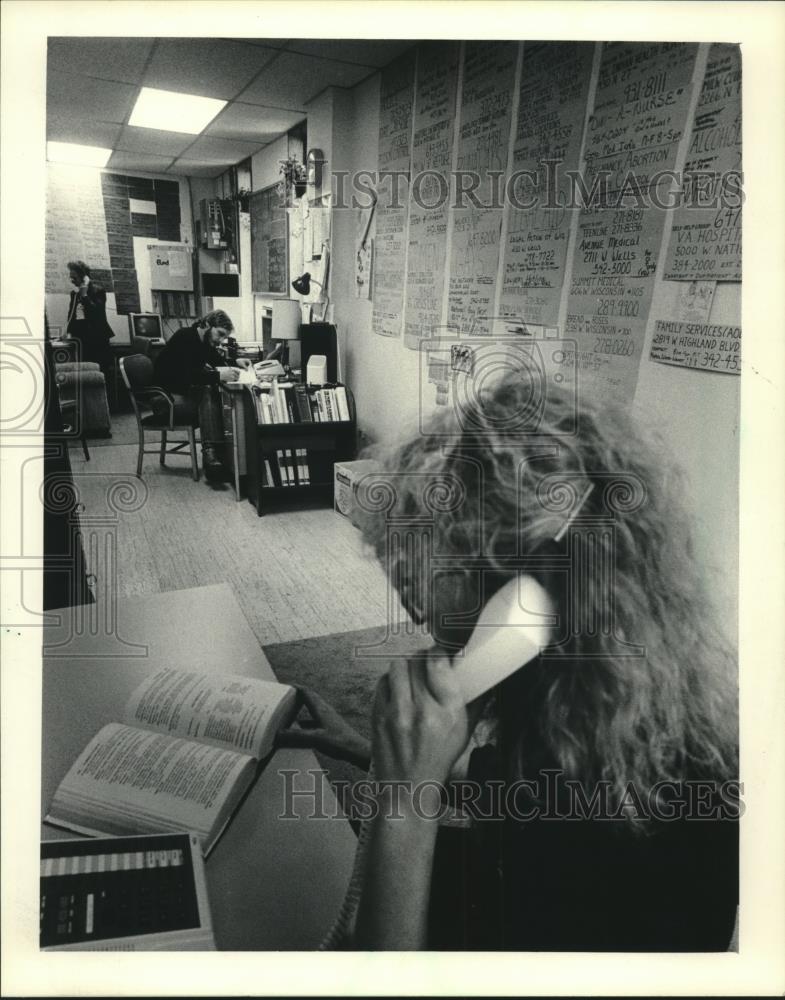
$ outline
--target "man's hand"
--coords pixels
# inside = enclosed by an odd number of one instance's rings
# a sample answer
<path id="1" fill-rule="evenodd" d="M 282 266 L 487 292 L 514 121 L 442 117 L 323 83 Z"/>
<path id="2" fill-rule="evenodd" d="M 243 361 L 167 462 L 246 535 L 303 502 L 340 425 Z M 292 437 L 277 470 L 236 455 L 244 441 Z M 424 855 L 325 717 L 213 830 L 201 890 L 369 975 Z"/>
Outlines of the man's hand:
<path id="1" fill-rule="evenodd" d="M 231 367 L 219 367 L 218 370 L 219 377 L 221 382 L 225 382 L 236 381 L 240 375 L 239 369 Z"/>

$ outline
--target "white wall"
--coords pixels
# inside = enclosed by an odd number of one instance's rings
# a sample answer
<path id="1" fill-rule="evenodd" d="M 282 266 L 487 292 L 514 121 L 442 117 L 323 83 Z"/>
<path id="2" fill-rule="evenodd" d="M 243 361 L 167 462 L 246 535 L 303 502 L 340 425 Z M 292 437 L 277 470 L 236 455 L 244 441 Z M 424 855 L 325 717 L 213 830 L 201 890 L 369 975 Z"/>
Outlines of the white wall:
<path id="1" fill-rule="evenodd" d="M 648 360 L 654 323 L 649 323 L 634 403 L 641 420 L 658 431 L 687 475 L 691 488 L 690 502 L 695 514 L 699 560 L 706 566 L 732 639 L 736 631 L 739 531 L 739 434 L 740 380 L 738 376 L 673 367 Z M 740 284 L 720 283 L 713 301 L 709 323 L 740 326 Z M 666 318 L 674 314 L 675 282 L 661 282 L 652 303 L 651 315 Z"/>

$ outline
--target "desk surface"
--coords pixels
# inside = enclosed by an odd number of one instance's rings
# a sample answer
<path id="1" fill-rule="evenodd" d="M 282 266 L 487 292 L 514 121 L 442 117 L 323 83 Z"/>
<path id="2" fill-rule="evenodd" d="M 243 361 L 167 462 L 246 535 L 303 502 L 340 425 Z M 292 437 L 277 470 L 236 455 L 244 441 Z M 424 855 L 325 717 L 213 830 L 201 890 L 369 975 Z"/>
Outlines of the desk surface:
<path id="1" fill-rule="evenodd" d="M 116 629 L 106 627 L 107 609 L 97 605 L 49 612 L 44 637 L 42 756 L 42 809 L 47 810 L 58 783 L 91 737 L 107 722 L 119 720 L 127 697 L 146 675 L 164 665 L 195 668 L 274 679 L 273 672 L 227 584 L 126 599 L 118 607 Z M 216 942 L 221 950 L 314 949 L 333 922 L 349 881 L 356 842 L 324 776 L 301 773 L 319 768 L 311 751 L 278 750 L 270 760 L 205 863 Z M 294 779 L 296 788 L 316 788 L 329 819 L 306 819 L 303 815 L 309 804 L 304 797 L 291 805 L 299 819 L 278 819 L 284 803 L 283 768 L 299 772 Z M 73 835 L 42 824 L 42 839 Z"/>

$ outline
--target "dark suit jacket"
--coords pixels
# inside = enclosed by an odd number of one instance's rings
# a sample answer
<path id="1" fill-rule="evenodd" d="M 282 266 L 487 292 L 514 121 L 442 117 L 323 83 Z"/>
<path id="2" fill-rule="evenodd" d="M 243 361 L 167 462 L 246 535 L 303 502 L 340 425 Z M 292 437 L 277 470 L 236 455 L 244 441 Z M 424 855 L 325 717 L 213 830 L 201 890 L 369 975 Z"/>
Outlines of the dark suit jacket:
<path id="1" fill-rule="evenodd" d="M 174 333 L 155 360 L 154 365 L 156 383 L 171 392 L 186 393 L 191 386 L 212 384 L 218 381 L 218 374 L 213 369 L 226 364 L 225 359 L 212 345 L 202 339 L 198 332 L 198 328 L 195 323 L 193 326 L 182 328 Z"/>
<path id="2" fill-rule="evenodd" d="M 91 280 L 88 285 L 86 295 L 81 299 L 78 290 L 71 291 L 70 296 L 67 331 L 71 335 L 83 335 L 78 326 L 77 307 L 80 301 L 84 308 L 86 331 L 88 338 L 95 343 L 106 343 L 115 335 L 106 318 L 106 292 L 102 285 Z"/>
<path id="3" fill-rule="evenodd" d="M 90 281 L 85 296 L 80 298 L 79 291 L 72 291 L 70 297 L 67 330 L 69 336 L 81 344 L 79 360 L 98 363 L 106 372 L 111 365 L 110 339 L 115 335 L 106 318 L 106 293 L 103 287 L 98 283 Z M 80 301 L 84 309 L 84 319 L 80 317 L 78 307 Z"/>

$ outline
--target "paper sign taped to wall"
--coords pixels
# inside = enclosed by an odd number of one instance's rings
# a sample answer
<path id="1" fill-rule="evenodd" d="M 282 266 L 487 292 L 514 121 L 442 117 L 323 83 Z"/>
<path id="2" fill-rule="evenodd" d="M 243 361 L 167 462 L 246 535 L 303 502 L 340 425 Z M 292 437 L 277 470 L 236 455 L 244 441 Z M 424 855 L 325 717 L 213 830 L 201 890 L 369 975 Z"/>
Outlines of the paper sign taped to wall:
<path id="1" fill-rule="evenodd" d="M 170 290 L 193 291 L 193 284 L 191 265 L 191 253 L 188 247 L 149 244 L 148 249 L 151 283 L 151 288 L 155 290 Z"/>
<path id="2" fill-rule="evenodd" d="M 659 363 L 727 374 L 741 374 L 741 326 L 687 323 L 675 321 L 657 320 L 650 353 L 650 359 Z"/>
<path id="3" fill-rule="evenodd" d="M 371 285 L 373 269 L 373 240 L 369 239 L 363 244 L 358 245 L 355 267 L 355 297 L 367 300 L 371 298 Z"/>
<path id="4" fill-rule="evenodd" d="M 716 289 L 716 281 L 690 281 L 688 282 L 679 282 L 677 288 L 676 311 L 674 315 L 681 321 L 692 323 L 708 323 L 711 307 Z"/>

